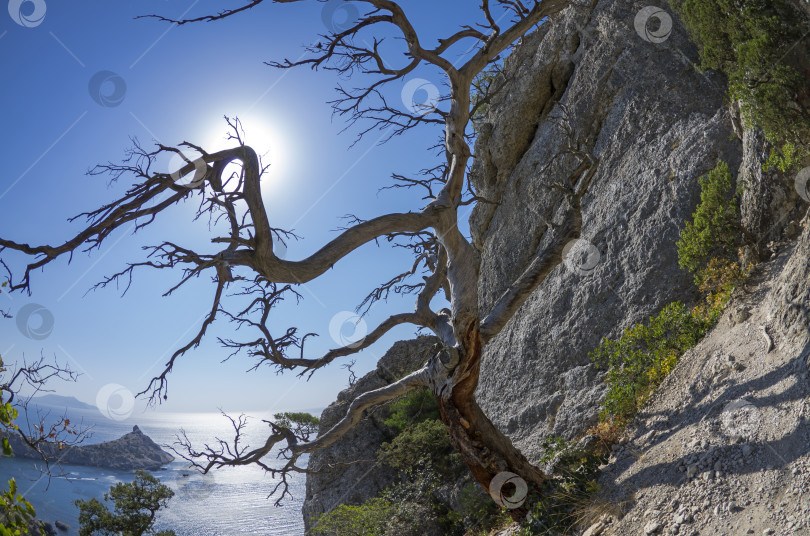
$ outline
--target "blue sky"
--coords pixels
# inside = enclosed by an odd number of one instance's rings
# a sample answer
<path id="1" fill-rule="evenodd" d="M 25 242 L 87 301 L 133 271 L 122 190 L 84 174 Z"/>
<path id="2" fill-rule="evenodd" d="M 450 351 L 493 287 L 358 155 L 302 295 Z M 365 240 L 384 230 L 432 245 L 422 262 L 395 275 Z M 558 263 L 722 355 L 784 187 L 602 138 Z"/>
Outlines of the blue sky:
<path id="1" fill-rule="evenodd" d="M 329 104 L 338 81 L 332 73 L 302 69 L 280 72 L 262 62 L 303 56 L 303 44 L 312 43 L 331 21 L 339 24 L 345 15 L 333 2 L 262 6 L 224 21 L 178 26 L 134 17 L 148 13 L 192 17 L 215 12 L 227 4 L 207 0 L 106 2 L 11 1 L 8 15 L 0 14 L 1 109 L 0 156 L 5 166 L 0 185 L 0 227 L 4 238 L 36 244 L 62 242 L 80 230 L 80 222 L 68 223 L 67 218 L 113 200 L 125 185 L 84 174 L 96 163 L 120 161 L 133 136 L 145 144 L 189 141 L 208 148 L 225 147 L 223 115 L 238 116 L 244 122 L 247 142 L 266 154 L 272 168 L 263 190 L 273 226 L 293 229 L 304 239 L 289 246 L 287 259 L 305 257 L 331 238 L 346 213 L 368 218 L 392 211 L 418 210 L 423 204 L 416 192 L 379 191 L 392 172 L 411 174 L 438 163 L 429 148 L 442 132 L 424 127 L 379 146 L 380 133 L 373 133 L 352 147 L 356 132 L 332 116 Z M 215 288 L 209 279 L 194 281 L 169 298 L 160 297 L 178 278 L 168 271 L 139 272 L 129 293 L 123 297 L 113 288 L 86 293 L 95 282 L 141 256 L 140 247 L 168 239 L 210 251 L 207 223 L 190 221 L 197 204 L 179 205 L 138 235 L 119 231 L 97 252 L 76 255 L 70 265 L 63 258 L 34 275 L 32 296 L 0 294 L 0 308 L 15 314 L 40 304 L 54 320 L 45 338 L 30 338 L 44 316 L 31 315 L 26 337 L 14 319 L 0 321 L 0 350 L 6 363 L 42 355 L 67 363 L 83 374 L 78 384 L 53 384 L 57 392 L 94 404 L 100 391 L 140 392 L 173 352 L 195 334 Z M 216 343 L 216 335 L 233 336 L 232 325 L 220 320 L 201 346 L 180 359 L 169 380 L 169 397 L 160 411 L 250 411 L 318 408 L 329 404 L 348 381 L 341 359 L 306 382 L 266 367 L 246 374 L 253 363 L 243 356 L 221 364 L 227 353 Z M 277 330 L 292 325 L 321 334 L 308 345 L 310 356 L 337 345 L 328 334 L 331 320 L 345 311 L 351 311 L 374 286 L 396 274 L 411 259 L 405 252 L 372 245 L 363 247 L 318 280 L 301 289 L 303 303 L 288 302 L 274 313 Z M 439 2 L 407 2 L 405 9 L 427 43 L 478 20 L 476 1 L 446 0 Z M 404 325 L 357 357 L 357 374 L 369 371 L 393 341 L 413 336 L 414 329 Z M 411 297 L 375 306 L 365 320 L 370 329 L 389 314 L 413 310 Z M 424 70 L 415 75 L 441 88 L 443 80 L 438 71 Z M 13 266 L 21 267 L 22 257 L 4 253 L 3 258 Z M 397 97 L 408 79 L 389 89 Z"/>

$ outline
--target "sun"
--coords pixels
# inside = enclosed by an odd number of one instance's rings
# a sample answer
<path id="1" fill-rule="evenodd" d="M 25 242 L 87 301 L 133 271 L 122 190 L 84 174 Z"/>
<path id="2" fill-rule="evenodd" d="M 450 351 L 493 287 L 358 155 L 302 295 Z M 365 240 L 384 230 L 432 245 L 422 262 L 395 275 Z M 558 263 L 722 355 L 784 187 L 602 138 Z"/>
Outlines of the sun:
<path id="1" fill-rule="evenodd" d="M 239 116 L 240 136 L 243 142 L 255 150 L 266 170 L 262 178 L 262 193 L 267 194 L 280 194 L 283 186 L 290 183 L 286 176 L 289 172 L 288 165 L 293 159 L 284 137 L 279 135 L 272 121 L 256 116 L 243 118 Z M 228 139 L 229 126 L 220 119 L 201 126 L 200 131 L 205 133 L 196 141 L 206 152 L 210 153 L 233 148 L 238 144 L 237 139 Z M 202 179 L 205 174 L 205 166 L 199 158 L 201 154 L 190 148 L 180 148 L 182 153 L 174 153 L 167 157 L 168 161 L 165 165 L 168 173 L 177 174 L 179 169 L 190 162 L 200 163 L 195 172 L 174 179 L 179 183 L 190 185 Z M 240 167 L 236 162 L 226 167 L 222 177 L 227 179 L 234 172 L 238 173 Z M 226 191 L 236 186 L 237 182 L 230 182 L 224 186 Z"/>
<path id="2" fill-rule="evenodd" d="M 242 129 L 240 135 L 244 143 L 254 149 L 259 156 L 263 166 L 270 165 L 262 179 L 262 189 L 265 190 L 279 186 L 282 182 L 287 173 L 289 150 L 285 145 L 283 137 L 278 134 L 277 128 L 272 121 L 257 116 L 241 117 L 239 119 Z M 204 148 L 210 153 L 236 146 L 236 140 L 227 138 L 227 131 L 229 127 L 220 120 L 215 126 L 208 129 L 208 134 Z"/>

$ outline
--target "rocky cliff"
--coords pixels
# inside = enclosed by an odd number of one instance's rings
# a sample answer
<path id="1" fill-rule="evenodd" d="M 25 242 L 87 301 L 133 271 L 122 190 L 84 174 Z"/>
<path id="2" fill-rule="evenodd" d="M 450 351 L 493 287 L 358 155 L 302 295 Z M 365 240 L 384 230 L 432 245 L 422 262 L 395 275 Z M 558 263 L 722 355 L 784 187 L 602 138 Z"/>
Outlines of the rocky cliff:
<path id="1" fill-rule="evenodd" d="M 573 439 L 594 423 L 603 391 L 602 380 L 587 356 L 604 336 L 611 336 L 659 311 L 667 303 L 696 297 L 691 276 L 678 267 L 675 243 L 699 199 L 698 179 L 724 159 L 744 186 L 742 224 L 758 237 L 759 260 L 767 260 L 779 241 L 796 236 L 807 204 L 798 197 L 791 178 L 761 170 L 768 148 L 760 132 L 746 130 L 727 100 L 726 81 L 718 73 L 696 71 L 697 49 L 671 9 L 664 14 L 673 19 L 672 32 L 664 39 L 653 38 L 637 29 L 636 18 L 646 3 L 597 0 L 570 7 L 522 41 L 505 62 L 504 73 L 509 85 L 495 98 L 477 141 L 471 179 L 480 196 L 493 202 L 477 205 L 470 220 L 474 243 L 482 255 L 482 284 L 479 291 L 483 314 L 520 273 L 535 250 L 540 231 L 563 201 L 551 186 L 571 174 L 576 163 L 564 155 L 571 150 L 587 152 L 599 161 L 589 194 L 583 199 L 583 239 L 575 246 L 580 253 L 558 268 L 533 294 L 506 327 L 485 349 L 477 398 L 494 423 L 512 438 L 530 459 L 538 460 L 541 438 L 553 434 Z M 788 284 L 767 298 L 781 303 L 770 310 L 774 321 L 787 330 L 807 315 L 807 288 Z M 320 498 L 341 493 L 310 477 L 305 514 L 327 506 Z M 365 454 L 380 446 L 372 435 L 361 434 L 341 440 L 343 452 L 350 453 L 352 443 Z M 374 494 L 373 486 L 358 488 L 353 480 L 339 483 L 357 502 Z M 795 253 L 794 265 L 807 261 L 806 253 Z"/>
<path id="2" fill-rule="evenodd" d="M 45 455 L 64 464 L 82 465 L 107 468 L 116 470 L 127 471 L 140 469 L 145 470 L 156 470 L 173 461 L 174 457 L 166 452 L 150 438 L 144 434 L 136 424 L 132 431 L 115 440 L 89 445 L 81 445 L 60 449 L 58 445 L 48 444 L 42 447 Z M 15 456 L 38 459 L 42 456 L 23 443 L 17 435 L 8 437 Z"/>
<path id="3" fill-rule="evenodd" d="M 583 200 L 583 241 L 577 246 L 588 256 L 557 269 L 535 292 L 501 334 L 486 347 L 477 398 L 496 424 L 510 435 L 530 458 L 539 454 L 539 439 L 549 434 L 572 438 L 593 423 L 602 391 L 587 354 L 604 336 L 615 336 L 626 326 L 639 322 L 674 300 L 690 298 L 694 289 L 690 277 L 678 267 L 675 246 L 681 228 L 697 204 L 698 179 L 723 158 L 735 168 L 741 161 L 741 142 L 734 137 L 722 79 L 714 75 L 699 75 L 695 70 L 696 50 L 678 23 L 664 43 L 651 43 L 640 37 L 633 24 L 641 3 L 600 1 L 579 9 L 569 8 L 545 30 L 533 34 L 507 59 L 505 71 L 511 85 L 499 98 L 478 141 L 472 179 L 482 196 L 499 204 L 478 205 L 470 222 L 483 259 L 480 297 L 484 311 L 523 269 L 543 225 L 562 201 L 549 187 L 572 172 L 571 166 L 548 164 L 571 144 L 599 159 L 591 193 Z M 573 131 L 573 140 L 566 136 L 566 127 Z"/>

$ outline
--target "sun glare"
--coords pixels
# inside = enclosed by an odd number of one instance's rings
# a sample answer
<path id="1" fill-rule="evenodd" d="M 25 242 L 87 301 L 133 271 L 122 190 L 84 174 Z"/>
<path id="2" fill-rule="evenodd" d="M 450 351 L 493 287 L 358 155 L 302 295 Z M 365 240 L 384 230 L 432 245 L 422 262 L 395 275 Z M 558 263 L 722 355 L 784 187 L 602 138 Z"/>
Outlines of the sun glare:
<path id="1" fill-rule="evenodd" d="M 271 122 L 254 118 L 239 118 L 244 132 L 240 132 L 243 142 L 253 148 L 259 156 L 263 166 L 269 166 L 262 179 L 262 191 L 275 190 L 282 184 L 287 170 L 285 165 L 289 160 L 289 150 L 284 144 L 283 139 L 271 126 Z M 210 153 L 234 147 L 237 142 L 227 137 L 227 125 L 220 119 L 215 125 L 202 129 L 206 134 L 198 141 L 203 149 Z M 177 154 L 172 156 L 168 165 L 169 171 L 173 173 L 180 169 L 189 161 L 194 162 L 200 155 L 192 149 L 183 149 L 183 156 Z M 204 174 L 204 169 L 200 169 L 198 175 L 190 173 L 183 177 L 178 177 L 178 183 L 187 184 L 200 179 Z M 238 170 L 238 166 L 234 164 L 232 168 L 227 168 L 223 178 L 228 178 L 231 172 Z"/>
<path id="2" fill-rule="evenodd" d="M 289 153 L 283 145 L 282 137 L 278 136 L 270 121 L 252 117 L 239 117 L 243 130 L 240 134 L 244 143 L 254 149 L 261 159 L 263 165 L 269 167 L 263 180 L 263 188 L 272 185 L 276 185 L 285 174 L 285 156 Z M 210 130 L 209 141 L 209 152 L 230 148 L 236 144 L 235 140 L 227 139 L 227 126 L 220 121 L 216 126 Z"/>

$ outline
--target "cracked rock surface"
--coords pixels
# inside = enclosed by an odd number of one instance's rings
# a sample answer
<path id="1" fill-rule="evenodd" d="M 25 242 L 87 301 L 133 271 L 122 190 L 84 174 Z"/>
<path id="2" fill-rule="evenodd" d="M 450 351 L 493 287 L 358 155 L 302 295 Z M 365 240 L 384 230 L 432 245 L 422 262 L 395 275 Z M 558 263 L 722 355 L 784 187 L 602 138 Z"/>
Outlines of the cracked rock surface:
<path id="1" fill-rule="evenodd" d="M 472 181 L 481 197 L 493 202 L 477 205 L 470 220 L 473 239 L 482 256 L 480 298 L 483 315 L 523 269 L 542 242 L 542 234 L 563 202 L 561 194 L 549 187 L 555 182 L 566 181 L 581 161 L 570 154 L 554 157 L 572 146 L 599 159 L 590 192 L 583 200 L 583 258 L 573 257 L 553 272 L 485 350 L 477 398 L 494 423 L 512 438 L 529 458 L 537 461 L 544 436 L 557 435 L 572 439 L 595 422 L 604 388 L 587 355 L 606 336 L 616 337 L 625 327 L 642 321 L 672 301 L 690 299 L 695 291 L 690 276 L 678 267 L 675 245 L 684 223 L 700 200 L 698 179 L 724 158 L 734 170 L 741 164 L 742 144 L 733 136 L 732 119 L 724 101 L 725 89 L 719 76 L 697 74 L 692 64 L 698 54 L 679 22 L 665 43 L 648 43 L 636 33 L 633 19 L 644 4 L 600 0 L 566 10 L 526 39 L 505 62 L 506 88 L 497 96 L 476 145 Z M 570 126 L 574 136 L 566 136 L 564 125 Z"/>

